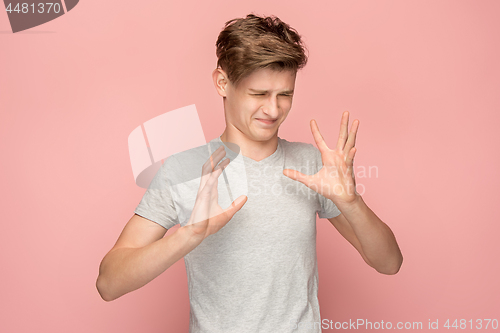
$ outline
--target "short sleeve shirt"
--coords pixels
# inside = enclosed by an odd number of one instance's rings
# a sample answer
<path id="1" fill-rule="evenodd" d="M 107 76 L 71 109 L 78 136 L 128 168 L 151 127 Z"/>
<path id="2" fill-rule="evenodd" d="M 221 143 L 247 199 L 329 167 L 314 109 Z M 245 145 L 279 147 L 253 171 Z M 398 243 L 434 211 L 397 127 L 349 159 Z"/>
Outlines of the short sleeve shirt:
<path id="1" fill-rule="evenodd" d="M 159 224 L 168 229 L 178 223 L 183 226 L 188 223 L 199 186 L 202 166 L 217 147 L 223 145 L 230 162 L 218 180 L 219 203 L 222 208 L 227 208 L 241 193 L 248 196 L 247 202 L 220 231 L 210 236 L 184 257 L 187 275 L 190 301 L 190 333 L 201 332 L 298 332 L 297 328 L 308 327 L 308 332 L 321 332 L 320 325 L 308 326 L 299 323 L 321 323 L 317 294 L 318 288 L 318 277 L 316 253 L 316 213 L 321 218 L 330 218 L 338 216 L 340 212 L 333 202 L 302 184 L 283 175 L 283 169 L 294 169 L 306 174 L 314 174 L 322 167 L 320 151 L 311 144 L 287 141 L 278 137 L 278 147 L 274 153 L 258 162 L 242 155 L 216 137 L 206 145 L 170 156 L 157 173 L 136 209 L 136 213 Z"/>

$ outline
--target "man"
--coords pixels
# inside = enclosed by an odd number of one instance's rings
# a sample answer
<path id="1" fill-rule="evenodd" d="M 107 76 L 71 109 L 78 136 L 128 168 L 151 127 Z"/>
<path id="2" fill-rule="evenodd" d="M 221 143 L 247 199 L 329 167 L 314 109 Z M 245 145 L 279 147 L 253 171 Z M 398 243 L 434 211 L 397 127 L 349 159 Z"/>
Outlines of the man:
<path id="1" fill-rule="evenodd" d="M 316 212 L 320 218 L 327 218 L 346 240 L 353 245 L 367 264 L 383 274 L 397 274 L 402 262 L 402 256 L 392 231 L 370 210 L 356 190 L 353 170 L 354 148 L 359 121 L 355 120 L 348 132 L 348 111 L 342 115 L 339 139 L 335 148 L 331 150 L 323 139 L 315 121 L 311 120 L 311 128 L 318 150 L 312 145 L 278 138 L 278 129 L 291 109 L 297 70 L 308 62 L 300 37 L 295 30 L 275 17 L 261 17 L 251 14 L 245 18 L 228 21 L 217 41 L 218 66 L 213 72 L 213 81 L 219 95 L 223 97 L 226 127 L 221 136 L 210 141 L 207 147 L 200 147 L 174 155 L 163 164 L 114 246 L 102 261 L 96 285 L 103 299 L 110 301 L 145 285 L 181 258 L 185 257 L 190 299 L 190 332 L 290 332 L 302 327 L 300 323 L 320 323 L 320 316 L 317 296 L 318 280 L 316 253 Z M 244 166 L 243 176 L 223 180 L 233 190 L 247 186 L 245 193 L 234 200 L 219 178 L 223 171 Z M 202 177 L 192 181 L 189 174 L 194 167 Z M 164 237 L 166 230 L 179 223 L 182 227 Z M 321 332 L 320 325 L 313 325 L 314 332 Z M 210 156 L 202 155 L 208 149 Z"/>

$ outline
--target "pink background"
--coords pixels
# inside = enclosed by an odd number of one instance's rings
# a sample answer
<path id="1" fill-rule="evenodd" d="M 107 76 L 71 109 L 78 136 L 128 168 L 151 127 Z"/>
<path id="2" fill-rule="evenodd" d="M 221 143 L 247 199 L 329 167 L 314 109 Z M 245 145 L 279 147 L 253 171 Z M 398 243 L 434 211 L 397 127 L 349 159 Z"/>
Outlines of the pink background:
<path id="1" fill-rule="evenodd" d="M 190 104 L 196 104 L 207 141 L 221 134 L 224 128 L 222 101 L 212 84 L 211 73 L 216 64 L 215 41 L 226 20 L 252 13 L 278 16 L 301 33 L 310 52 L 309 64 L 298 74 L 293 109 L 278 134 L 287 140 L 314 143 L 308 121 L 315 117 L 329 146 L 336 144 L 341 113 L 347 109 L 360 122 L 355 168 L 375 166 L 379 173 L 356 178 L 365 188 L 363 199 L 393 230 L 405 257 L 400 273 L 391 277 L 374 271 L 325 219 L 318 220 L 319 293 L 322 318 L 340 322 L 361 319 L 377 322 L 423 322 L 439 320 L 440 332 L 446 319 L 500 319 L 500 269 L 498 233 L 498 159 L 500 95 L 500 1 L 273 1 L 242 2 L 228 1 L 105 1 L 85 0 L 63 17 L 26 31 L 12 35 L 5 11 L 0 12 L 0 181 L 2 222 L 1 239 L 0 332 L 187 332 L 189 313 L 187 282 L 182 260 L 144 287 L 109 303 L 101 299 L 95 286 L 99 263 L 117 238 L 145 191 L 134 184 L 126 138 L 135 127 L 156 116 Z"/>

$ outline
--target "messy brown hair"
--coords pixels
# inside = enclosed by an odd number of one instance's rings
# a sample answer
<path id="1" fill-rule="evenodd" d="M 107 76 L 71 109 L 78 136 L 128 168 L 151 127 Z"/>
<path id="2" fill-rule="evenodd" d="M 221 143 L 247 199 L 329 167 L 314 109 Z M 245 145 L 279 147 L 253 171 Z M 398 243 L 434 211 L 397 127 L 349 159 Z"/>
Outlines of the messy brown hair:
<path id="1" fill-rule="evenodd" d="M 217 66 L 223 69 L 234 86 L 238 85 L 241 80 L 249 75 L 257 69 L 268 68 L 275 70 L 290 70 L 297 71 L 305 66 L 308 58 L 305 53 L 307 49 L 297 31 L 275 16 L 261 17 L 254 14 L 249 14 L 244 18 L 237 18 L 227 21 L 216 42 Z"/>

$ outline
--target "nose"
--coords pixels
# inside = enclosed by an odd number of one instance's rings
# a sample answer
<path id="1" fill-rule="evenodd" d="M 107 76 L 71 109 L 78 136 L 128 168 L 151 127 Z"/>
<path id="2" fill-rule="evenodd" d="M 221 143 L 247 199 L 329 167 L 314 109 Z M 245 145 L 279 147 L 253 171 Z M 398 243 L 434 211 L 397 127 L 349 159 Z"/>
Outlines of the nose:
<path id="1" fill-rule="evenodd" d="M 266 102 L 263 108 L 263 112 L 270 118 L 274 119 L 278 118 L 279 114 L 279 109 L 278 98 L 276 95 L 275 97 L 271 96 L 270 98 L 266 99 Z"/>

